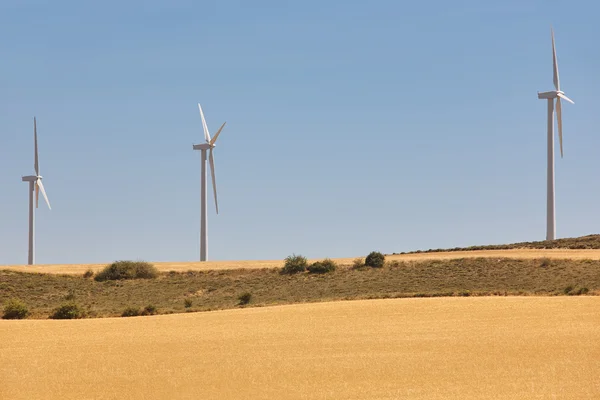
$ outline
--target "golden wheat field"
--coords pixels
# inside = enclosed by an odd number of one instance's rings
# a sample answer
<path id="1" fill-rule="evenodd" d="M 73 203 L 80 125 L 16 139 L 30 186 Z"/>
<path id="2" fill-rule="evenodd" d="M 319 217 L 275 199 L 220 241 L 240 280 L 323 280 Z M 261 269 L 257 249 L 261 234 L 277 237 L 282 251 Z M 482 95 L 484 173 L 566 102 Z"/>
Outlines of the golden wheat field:
<path id="1" fill-rule="evenodd" d="M 504 399 L 600 399 L 600 297 L 585 297 L 500 297 L 369 300 L 230 310 L 214 312 L 143 317 L 61 321 L 51 320 L 0 321 L 0 399 L 13 399 Z"/>
<path id="2" fill-rule="evenodd" d="M 484 250 L 403 254 L 390 255 L 386 256 L 386 260 L 411 261 L 443 259 L 478 258 L 480 257 L 497 258 L 532 259 L 545 257 L 559 259 L 600 259 L 600 250 L 596 249 L 571 250 L 567 249 L 512 249 L 510 250 Z M 153 264 L 161 271 L 215 270 L 247 268 L 253 269 L 283 267 L 283 260 L 243 260 L 241 261 L 217 261 L 195 262 L 158 262 Z M 91 269 L 96 272 L 104 268 L 107 264 L 50 264 L 46 265 L 12 265 L 0 266 L 0 269 L 4 269 L 25 272 L 32 272 L 56 274 L 71 274 L 76 275 L 83 274 L 86 270 Z M 354 258 L 336 258 L 335 261 L 339 264 L 352 264 Z M 315 259 L 308 262 L 318 261 Z"/>

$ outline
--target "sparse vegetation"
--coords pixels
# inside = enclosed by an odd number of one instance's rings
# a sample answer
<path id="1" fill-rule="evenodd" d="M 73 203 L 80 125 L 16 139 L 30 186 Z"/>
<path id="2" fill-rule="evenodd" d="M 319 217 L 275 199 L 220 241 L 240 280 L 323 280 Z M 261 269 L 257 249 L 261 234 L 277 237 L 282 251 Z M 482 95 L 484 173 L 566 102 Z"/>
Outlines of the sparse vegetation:
<path id="1" fill-rule="evenodd" d="M 332 260 L 328 258 L 314 263 L 308 266 L 307 269 L 309 273 L 317 274 L 321 274 L 335 271 L 337 267 L 336 263 Z"/>
<path id="2" fill-rule="evenodd" d="M 87 279 L 88 278 L 89 278 L 93 277 L 94 273 L 95 272 L 91 269 L 88 269 L 83 275 L 83 277 Z"/>
<path id="3" fill-rule="evenodd" d="M 116 261 L 105 268 L 95 276 L 95 280 L 100 282 L 110 280 L 142 279 L 150 279 L 158 277 L 158 270 L 150 263 L 143 261 Z"/>
<path id="4" fill-rule="evenodd" d="M 66 300 L 70 301 L 75 300 L 76 296 L 74 290 L 72 289 L 71 288 L 65 297 L 65 301 Z"/>
<path id="5" fill-rule="evenodd" d="M 380 268 L 384 266 L 385 258 L 385 256 L 381 253 L 376 251 L 372 251 L 374 252 L 369 253 L 365 260 L 365 265 L 371 267 L 376 268 Z"/>
<path id="6" fill-rule="evenodd" d="M 600 295 L 600 260 L 569 260 L 553 259 L 547 267 L 539 268 L 544 259 L 475 258 L 441 260 L 402 261 L 399 267 L 391 267 L 392 263 L 386 262 L 386 268 L 354 268 L 354 264 L 338 265 L 336 270 L 324 274 L 304 273 L 281 275 L 281 268 L 263 269 L 239 269 L 206 271 L 164 272 L 155 279 L 138 279 L 100 282 L 77 275 L 58 275 L 4 271 L 0 270 L 0 305 L 12 298 L 26 299 L 31 318 L 46 318 L 62 305 L 69 293 L 76 294 L 75 299 L 87 317 L 119 317 L 128 306 L 152 303 L 154 310 L 145 310 L 148 315 L 158 311 L 162 314 L 191 311 L 185 300 L 192 302 L 194 312 L 236 307 L 241 293 L 253 293 L 249 305 L 258 306 L 307 302 L 376 298 L 460 296 L 468 289 L 470 296 L 545 295 Z"/>
<path id="7" fill-rule="evenodd" d="M 84 311 L 80 308 L 78 304 L 73 302 L 69 302 L 71 303 L 66 303 L 56 308 L 50 317 L 52 319 L 78 319 L 84 317 Z"/>
<path id="8" fill-rule="evenodd" d="M 571 285 L 568 286 L 564 288 L 563 293 L 567 295 L 571 293 L 573 291 L 574 287 Z"/>
<path id="9" fill-rule="evenodd" d="M 151 304 L 144 307 L 145 308 L 141 311 L 140 315 L 145 316 L 150 315 L 154 315 L 158 314 L 157 308 L 153 305 Z"/>
<path id="10" fill-rule="evenodd" d="M 563 291 L 565 295 L 573 296 L 582 295 L 588 294 L 589 290 L 587 287 L 581 287 L 577 289 L 572 285 L 568 285 Z"/>
<path id="11" fill-rule="evenodd" d="M 25 319 L 29 315 L 29 311 L 26 305 L 21 301 L 17 299 L 9 299 L 5 304 L 4 308 L 4 312 L 2 318 L 5 319 Z"/>
<path id="12" fill-rule="evenodd" d="M 140 315 L 140 311 L 139 308 L 133 307 L 129 307 L 125 309 L 121 315 L 123 317 L 127 317 L 138 316 Z"/>
<path id="13" fill-rule="evenodd" d="M 249 292 L 245 292 L 238 296 L 239 305 L 246 305 L 250 303 L 252 296 L 253 295 Z"/>
<path id="14" fill-rule="evenodd" d="M 187 308 L 191 308 L 193 304 L 193 303 L 192 299 L 188 298 L 187 298 L 185 299 L 184 300 L 184 307 Z"/>
<path id="15" fill-rule="evenodd" d="M 361 258 L 357 258 L 355 259 L 354 260 L 352 266 L 353 269 L 359 269 L 365 267 L 365 264 L 363 259 Z"/>
<path id="16" fill-rule="evenodd" d="M 306 258 L 300 255 L 294 255 L 289 256 L 285 259 L 285 263 L 283 268 L 281 272 L 284 274 L 294 274 L 302 272 L 306 270 L 308 263 Z"/>
<path id="17" fill-rule="evenodd" d="M 540 263 L 540 267 L 546 267 L 550 266 L 552 261 L 551 260 L 550 258 L 544 257 L 546 258 L 542 258 Z"/>
<path id="18" fill-rule="evenodd" d="M 469 251 L 484 250 L 498 250 L 521 249 L 600 249 L 600 234 L 594 234 L 580 237 L 558 239 L 551 241 L 544 241 L 522 242 L 510 244 L 490 245 L 481 245 L 466 247 L 458 247 L 446 249 L 437 248 L 437 249 L 420 250 L 398 253 L 401 254 L 413 254 L 418 253 L 441 252 Z"/>

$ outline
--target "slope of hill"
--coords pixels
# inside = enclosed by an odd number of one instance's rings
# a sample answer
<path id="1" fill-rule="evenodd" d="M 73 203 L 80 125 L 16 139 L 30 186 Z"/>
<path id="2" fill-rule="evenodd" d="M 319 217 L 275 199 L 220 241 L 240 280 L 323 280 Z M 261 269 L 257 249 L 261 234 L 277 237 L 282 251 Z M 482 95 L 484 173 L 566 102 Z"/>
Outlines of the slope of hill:
<path id="1" fill-rule="evenodd" d="M 392 253 L 395 254 L 413 254 L 418 253 L 445 252 L 468 251 L 491 250 L 529 249 L 600 249 L 600 234 L 593 234 L 580 237 L 558 239 L 551 241 L 543 241 L 523 242 L 510 244 L 490 245 L 480 245 L 465 247 L 460 247 L 445 249 L 436 249 L 409 251 L 410 252 Z"/>
<path id="2" fill-rule="evenodd" d="M 463 259 L 431 260 L 403 262 L 391 261 L 382 268 L 364 268 L 339 267 L 335 272 L 324 274 L 301 273 L 293 275 L 282 275 L 279 269 L 247 269 L 179 272 L 162 272 L 157 279 L 146 279 L 99 282 L 82 276 L 26 273 L 0 270 L 0 305 L 12 297 L 27 302 L 33 318 L 47 318 L 53 309 L 66 302 L 75 301 L 84 309 L 89 317 L 119 316 L 127 308 L 134 307 L 140 309 L 150 304 L 158 308 L 159 313 L 215 310 L 238 307 L 240 295 L 247 292 L 252 296 L 249 306 L 258 306 L 310 302 L 373 298 L 498 295 L 557 295 L 600 294 L 600 260 L 520 259 L 498 258 L 467 258 Z"/>

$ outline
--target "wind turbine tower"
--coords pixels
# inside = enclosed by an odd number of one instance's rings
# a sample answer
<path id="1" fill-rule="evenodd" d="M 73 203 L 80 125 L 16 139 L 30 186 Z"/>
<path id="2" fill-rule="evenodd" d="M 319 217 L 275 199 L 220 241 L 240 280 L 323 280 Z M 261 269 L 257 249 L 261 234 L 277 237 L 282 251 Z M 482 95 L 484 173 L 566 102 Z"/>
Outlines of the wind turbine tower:
<path id="1" fill-rule="evenodd" d="M 39 192 L 41 192 L 50 210 L 51 209 L 49 201 L 42 182 L 42 177 L 40 174 L 38 158 L 37 132 L 36 123 L 36 119 L 34 116 L 34 163 L 35 175 L 26 176 L 22 177 L 22 181 L 29 182 L 29 234 L 28 257 L 28 265 L 33 265 L 35 262 L 35 216 L 33 194 L 35 190 L 35 208 L 38 208 L 39 204 Z"/>
<path id="2" fill-rule="evenodd" d="M 560 89 L 560 85 L 556 51 L 555 46 L 554 32 L 551 28 L 553 60 L 553 82 L 556 90 L 538 93 L 538 99 L 546 99 L 548 104 L 547 125 L 547 227 L 546 240 L 556 240 L 555 199 L 554 147 L 553 137 L 554 133 L 554 109 L 556 111 L 561 157 L 563 157 L 562 124 L 562 113 L 561 98 L 573 104 L 575 103 L 565 95 Z M 556 107 L 553 105 L 556 99 Z"/>
<path id="3" fill-rule="evenodd" d="M 207 192 L 206 188 L 207 178 L 207 151 L 209 152 L 208 157 L 210 165 L 216 211 L 218 215 L 218 208 L 214 161 L 213 152 L 215 143 L 225 124 L 224 122 L 211 140 L 201 105 L 198 103 L 205 139 L 205 143 L 193 145 L 193 150 L 201 150 L 201 220 L 200 229 L 201 233 L 200 242 L 200 261 L 206 261 L 208 252 L 207 221 Z"/>

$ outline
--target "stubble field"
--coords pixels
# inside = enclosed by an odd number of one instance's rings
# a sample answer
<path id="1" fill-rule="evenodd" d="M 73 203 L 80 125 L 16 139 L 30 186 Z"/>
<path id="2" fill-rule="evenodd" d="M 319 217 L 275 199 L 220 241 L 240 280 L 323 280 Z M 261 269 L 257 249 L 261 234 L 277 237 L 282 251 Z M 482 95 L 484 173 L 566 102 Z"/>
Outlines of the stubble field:
<path id="1" fill-rule="evenodd" d="M 230 310 L 200 313 L 128 318 L 112 318 L 65 321 L 42 320 L 0 321 L 0 399 L 392 399 L 591 399 L 600 397 L 600 300 L 598 296 L 562 297 L 496 297 L 366 300 Z"/>

